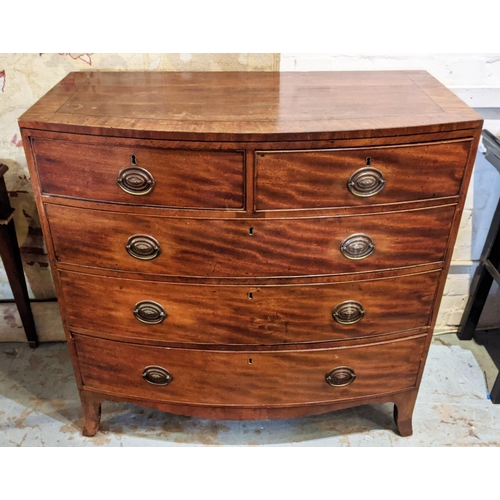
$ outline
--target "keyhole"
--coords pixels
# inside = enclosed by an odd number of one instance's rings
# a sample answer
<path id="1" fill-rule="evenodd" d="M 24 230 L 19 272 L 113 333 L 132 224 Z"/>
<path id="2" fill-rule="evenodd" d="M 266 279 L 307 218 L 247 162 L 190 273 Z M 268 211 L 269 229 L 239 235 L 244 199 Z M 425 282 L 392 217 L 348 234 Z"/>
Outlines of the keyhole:
<path id="1" fill-rule="evenodd" d="M 248 231 L 248 234 L 252 236 L 254 235 L 254 228 L 252 227 L 250 227 Z"/>
<path id="2" fill-rule="evenodd" d="M 137 165 L 137 162 L 136 155 L 132 154 L 131 157 L 131 165 Z"/>
<path id="3" fill-rule="evenodd" d="M 248 360 L 248 364 L 251 365 L 253 362 L 252 358 L 249 358 Z"/>
<path id="4" fill-rule="evenodd" d="M 253 292 L 248 292 L 248 299 L 251 300 L 253 299 Z"/>
<path id="5" fill-rule="evenodd" d="M 371 157 L 367 157 L 366 160 L 366 166 L 370 166 L 371 164 Z"/>

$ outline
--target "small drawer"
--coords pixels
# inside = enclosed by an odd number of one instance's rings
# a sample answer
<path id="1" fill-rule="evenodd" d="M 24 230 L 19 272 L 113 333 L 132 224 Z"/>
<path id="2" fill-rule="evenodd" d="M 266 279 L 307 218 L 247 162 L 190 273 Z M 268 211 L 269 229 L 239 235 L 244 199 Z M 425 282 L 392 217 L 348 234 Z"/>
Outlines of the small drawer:
<path id="1" fill-rule="evenodd" d="M 307 151 L 256 151 L 256 185 L 255 206 L 258 211 L 330 208 L 402 202 L 458 195 L 472 141 L 392 147 Z"/>
<path id="2" fill-rule="evenodd" d="M 156 206 L 178 208 L 219 209 L 243 209 L 244 191 L 244 157 L 242 152 L 210 151 L 190 151 L 154 148 L 132 144 L 128 147 L 126 139 L 119 146 L 34 138 L 33 150 L 42 191 L 46 194 L 96 201 L 145 206 Z"/>
<path id="3" fill-rule="evenodd" d="M 455 208 L 454 204 L 424 209 L 362 216 L 291 219 L 200 219 L 160 217 L 83 209 L 57 205 L 45 204 L 57 262 L 120 271 L 169 276 L 183 276 L 213 278 L 283 277 L 331 275 L 389 269 L 443 261 Z"/>
<path id="4" fill-rule="evenodd" d="M 81 329 L 123 340 L 147 342 L 151 341 L 194 344 L 265 345 L 305 343 L 355 339 L 424 327 L 428 325 L 440 271 L 381 279 L 327 284 L 274 286 L 192 285 L 130 280 L 60 271 L 60 275 L 69 329 Z"/>
<path id="5" fill-rule="evenodd" d="M 367 396 L 386 394 L 411 388 L 415 386 L 425 343 L 425 335 L 391 341 L 337 348 L 310 350 L 228 351 L 169 348 L 143 346 L 75 335 L 75 345 L 84 388 L 121 396 L 167 402 L 203 405 L 225 405 L 254 407 L 326 403 Z"/>

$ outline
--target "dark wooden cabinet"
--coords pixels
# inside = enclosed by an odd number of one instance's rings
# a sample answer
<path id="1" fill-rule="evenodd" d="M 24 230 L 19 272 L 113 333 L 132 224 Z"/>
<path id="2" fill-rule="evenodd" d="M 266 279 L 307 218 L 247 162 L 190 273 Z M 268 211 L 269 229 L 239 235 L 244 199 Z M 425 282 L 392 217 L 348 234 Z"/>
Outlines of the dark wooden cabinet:
<path id="1" fill-rule="evenodd" d="M 100 405 L 104 400 L 126 401 L 180 414 L 210 418 L 263 419 L 311 415 L 362 404 L 393 402 L 399 432 L 404 436 L 412 433 L 411 418 L 450 262 L 483 120 L 425 71 L 387 72 L 254 73 L 71 73 L 27 112 L 19 120 L 85 416 L 84 435 L 93 435 L 99 428 Z"/>

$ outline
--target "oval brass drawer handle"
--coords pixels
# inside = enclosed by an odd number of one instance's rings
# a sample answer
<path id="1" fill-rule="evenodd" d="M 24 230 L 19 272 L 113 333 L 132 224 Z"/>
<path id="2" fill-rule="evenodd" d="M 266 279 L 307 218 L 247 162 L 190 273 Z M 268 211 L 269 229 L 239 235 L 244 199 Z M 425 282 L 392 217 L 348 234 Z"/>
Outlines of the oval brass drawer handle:
<path id="1" fill-rule="evenodd" d="M 167 316 L 166 312 L 162 305 L 156 302 L 152 301 L 145 300 L 139 302 L 134 306 L 133 313 L 136 319 L 141 322 L 147 324 L 158 324 L 162 322 Z"/>
<path id="2" fill-rule="evenodd" d="M 145 381 L 153 385 L 165 386 L 172 382 L 173 376 L 164 368 L 160 366 L 146 366 L 143 371 L 142 376 Z"/>
<path id="3" fill-rule="evenodd" d="M 369 197 L 378 194 L 385 186 L 386 182 L 383 173 L 377 169 L 372 167 L 363 167 L 352 174 L 349 179 L 347 185 L 350 192 L 356 196 L 361 197 Z"/>
<path id="4" fill-rule="evenodd" d="M 360 260 L 368 257 L 374 252 L 375 246 L 371 237 L 362 233 L 358 233 L 349 236 L 341 243 L 340 248 L 341 253 L 347 258 L 353 260 Z"/>
<path id="5" fill-rule="evenodd" d="M 360 321 L 365 316 L 365 312 L 361 303 L 353 300 L 348 300 L 337 305 L 332 312 L 332 316 L 338 323 L 348 325 L 356 323 Z"/>
<path id="6" fill-rule="evenodd" d="M 326 382 L 330 385 L 334 387 L 341 387 L 346 386 L 352 383 L 356 379 L 356 375 L 353 369 L 349 367 L 345 366 L 341 366 L 334 369 L 328 373 L 325 377 Z"/>
<path id="7" fill-rule="evenodd" d="M 129 254 L 133 257 L 140 260 L 151 260 L 155 258 L 160 254 L 161 250 L 160 244 L 156 239 L 151 236 L 147 235 L 142 235 L 134 235 L 129 238 L 126 245 L 126 249 Z"/>
<path id="8" fill-rule="evenodd" d="M 145 169 L 137 166 L 131 166 L 120 171 L 116 182 L 120 188 L 128 194 L 140 196 L 145 195 L 151 192 L 156 184 L 151 173 Z"/>

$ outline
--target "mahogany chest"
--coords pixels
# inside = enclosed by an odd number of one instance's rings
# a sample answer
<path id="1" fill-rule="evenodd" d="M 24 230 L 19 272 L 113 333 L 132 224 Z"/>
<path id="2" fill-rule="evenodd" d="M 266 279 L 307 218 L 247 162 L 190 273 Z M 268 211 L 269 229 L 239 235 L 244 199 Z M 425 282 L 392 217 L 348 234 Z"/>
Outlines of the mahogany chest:
<path id="1" fill-rule="evenodd" d="M 19 122 L 85 418 L 83 434 L 94 435 L 99 428 L 100 406 L 104 400 L 126 401 L 179 414 L 221 419 L 270 419 L 311 415 L 363 404 L 394 402 L 397 428 L 402 436 L 412 434 L 411 418 L 453 250 L 482 125 L 480 117 L 425 71 L 386 72 L 236 73 L 71 73 L 22 116 Z"/>

